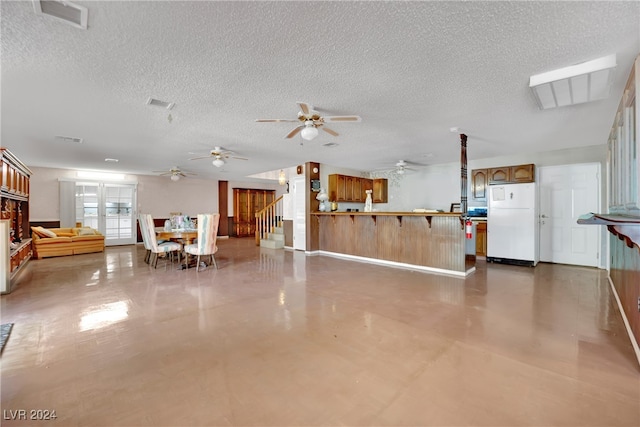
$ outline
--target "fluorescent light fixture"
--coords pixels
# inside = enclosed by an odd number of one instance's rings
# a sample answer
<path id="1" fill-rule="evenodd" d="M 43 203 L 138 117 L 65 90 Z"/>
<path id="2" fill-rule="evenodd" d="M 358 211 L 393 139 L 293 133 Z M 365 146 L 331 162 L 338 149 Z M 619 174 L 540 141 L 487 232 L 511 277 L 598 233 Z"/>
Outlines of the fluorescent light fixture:
<path id="1" fill-rule="evenodd" d="M 612 77 L 612 71 L 616 66 L 616 55 L 612 54 L 598 59 L 536 75 L 530 77 L 530 86 L 541 109 L 546 109 L 583 103 L 606 98 L 609 96 Z"/>
<path id="2" fill-rule="evenodd" d="M 77 171 L 77 177 L 80 178 L 92 179 L 103 180 L 125 180 L 125 174 L 113 173 L 102 172 L 84 171 Z"/>

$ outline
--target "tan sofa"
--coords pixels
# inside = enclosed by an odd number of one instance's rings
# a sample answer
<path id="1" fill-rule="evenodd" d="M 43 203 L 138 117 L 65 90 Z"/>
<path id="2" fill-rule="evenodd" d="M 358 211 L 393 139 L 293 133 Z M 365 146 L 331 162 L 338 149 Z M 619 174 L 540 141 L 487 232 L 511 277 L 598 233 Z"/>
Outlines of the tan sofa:
<path id="1" fill-rule="evenodd" d="M 56 237 L 49 237 L 44 235 L 41 228 L 36 227 L 32 227 L 32 241 L 34 258 L 39 259 L 49 257 L 71 255 L 100 252 L 104 252 L 104 241 L 105 237 L 98 231 L 89 227 L 79 228 L 53 228 L 44 230 L 55 233 Z"/>

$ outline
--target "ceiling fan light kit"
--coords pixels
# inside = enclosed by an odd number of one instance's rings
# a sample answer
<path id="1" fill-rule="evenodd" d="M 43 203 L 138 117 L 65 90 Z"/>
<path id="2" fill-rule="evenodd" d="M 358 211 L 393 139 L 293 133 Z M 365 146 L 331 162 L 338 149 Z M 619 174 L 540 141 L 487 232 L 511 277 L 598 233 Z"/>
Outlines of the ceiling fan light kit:
<path id="1" fill-rule="evenodd" d="M 217 167 L 220 167 L 224 165 L 225 163 L 223 159 L 219 158 L 215 158 L 212 162 L 213 165 Z"/>
<path id="2" fill-rule="evenodd" d="M 301 132 L 301 137 L 304 139 L 309 141 L 314 139 L 314 138 L 318 136 L 319 131 L 318 133 L 317 127 L 316 129 L 313 124 L 309 125 L 305 123 L 305 127 Z"/>
<path id="3" fill-rule="evenodd" d="M 175 174 L 171 175 L 170 179 L 175 182 L 176 181 L 180 180 L 180 176 L 178 174 Z"/>

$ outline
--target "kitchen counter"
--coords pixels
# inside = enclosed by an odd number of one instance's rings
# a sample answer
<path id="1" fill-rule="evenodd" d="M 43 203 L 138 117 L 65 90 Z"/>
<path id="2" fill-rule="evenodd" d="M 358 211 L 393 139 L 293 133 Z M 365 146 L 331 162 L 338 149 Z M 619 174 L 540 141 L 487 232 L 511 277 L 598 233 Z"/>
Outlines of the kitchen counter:
<path id="1" fill-rule="evenodd" d="M 367 262 L 431 272 L 465 276 L 475 271 L 475 240 L 472 246 L 465 237 L 464 223 L 459 213 L 439 212 L 313 212 L 318 221 L 319 241 L 320 254 Z"/>

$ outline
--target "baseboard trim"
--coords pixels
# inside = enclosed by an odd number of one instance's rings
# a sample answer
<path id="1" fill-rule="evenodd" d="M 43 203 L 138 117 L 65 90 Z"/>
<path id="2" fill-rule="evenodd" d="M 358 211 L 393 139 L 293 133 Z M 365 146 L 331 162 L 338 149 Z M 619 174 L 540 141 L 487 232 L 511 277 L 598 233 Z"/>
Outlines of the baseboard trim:
<path id="1" fill-rule="evenodd" d="M 608 281 L 613 292 L 626 329 L 637 359 L 639 366 L 640 364 L 640 348 L 636 340 L 623 307 L 621 303 L 620 299 L 614 284 L 610 276 L 608 276 Z"/>
<path id="2" fill-rule="evenodd" d="M 356 261 L 386 266 L 396 268 L 408 269 L 428 273 L 439 274 L 463 278 L 476 271 L 475 266 L 465 272 L 462 272 L 445 269 L 417 265 L 385 260 L 364 257 L 339 253 L 324 251 L 316 251 L 317 254 Z"/>

